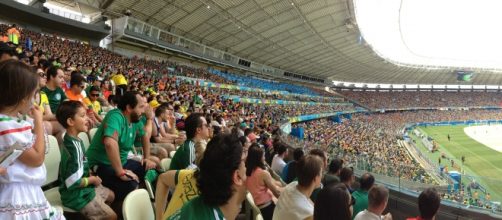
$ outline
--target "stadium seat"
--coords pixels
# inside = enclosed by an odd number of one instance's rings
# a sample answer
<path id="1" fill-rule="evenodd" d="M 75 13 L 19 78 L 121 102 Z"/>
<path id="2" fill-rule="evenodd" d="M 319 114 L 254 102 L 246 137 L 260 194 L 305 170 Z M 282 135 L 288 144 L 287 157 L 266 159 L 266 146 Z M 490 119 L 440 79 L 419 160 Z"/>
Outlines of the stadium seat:
<path id="1" fill-rule="evenodd" d="M 256 205 L 252 196 L 251 193 L 248 192 L 246 195 L 246 200 L 249 205 L 250 205 L 252 214 L 252 219 L 256 219 L 257 220 L 259 219 L 258 216 L 262 219 L 263 219 L 261 215 L 261 211 L 260 210 Z"/>
<path id="2" fill-rule="evenodd" d="M 59 164 L 61 159 L 60 150 L 57 140 L 54 136 L 48 135 L 49 146 L 47 146 L 48 150 L 46 152 L 46 156 L 44 161 L 47 171 L 47 177 L 44 186 L 48 186 L 51 184 L 57 183 L 58 179 L 59 171 Z M 58 186 L 55 186 L 43 192 L 46 198 L 52 206 L 58 206 L 63 207 L 63 210 L 67 212 L 75 212 L 77 211 L 64 207 L 63 206 L 61 200 L 59 191 Z"/>
<path id="3" fill-rule="evenodd" d="M 150 181 L 145 180 L 145 186 L 151 200 L 154 201 L 155 197 L 155 191 L 154 193 L 153 188 L 150 182 Z"/>
<path id="4" fill-rule="evenodd" d="M 171 159 L 169 158 L 165 158 L 161 160 L 161 168 L 165 171 L 169 170 L 170 165 L 171 161 Z"/>
<path id="5" fill-rule="evenodd" d="M 151 220 L 155 219 L 154 211 L 151 203 L 149 197 L 148 192 L 144 189 L 136 189 L 128 194 L 124 200 L 122 210 L 124 220 Z"/>
<path id="6" fill-rule="evenodd" d="M 173 158 L 175 153 L 177 152 L 175 151 L 171 151 L 169 154 L 169 158 Z"/>
<path id="7" fill-rule="evenodd" d="M 99 128 L 93 128 L 89 130 L 89 139 L 92 143 L 92 140 L 96 133 L 98 129 Z"/>
<path id="8" fill-rule="evenodd" d="M 86 152 L 90 145 L 90 140 L 88 134 L 84 132 L 80 132 L 78 135 L 79 139 L 81 139 L 84 145 L 84 152 Z"/>
<path id="9" fill-rule="evenodd" d="M 43 184 L 44 186 L 55 182 L 58 180 L 59 164 L 61 159 L 60 150 L 57 140 L 54 136 L 50 135 L 48 135 L 48 140 L 49 146 L 46 146 L 46 154 L 44 162 L 47 172 L 47 177 L 45 183 Z"/>
<path id="10" fill-rule="evenodd" d="M 263 218 L 261 214 L 257 214 L 259 215 L 256 215 L 255 220 L 263 220 Z"/>

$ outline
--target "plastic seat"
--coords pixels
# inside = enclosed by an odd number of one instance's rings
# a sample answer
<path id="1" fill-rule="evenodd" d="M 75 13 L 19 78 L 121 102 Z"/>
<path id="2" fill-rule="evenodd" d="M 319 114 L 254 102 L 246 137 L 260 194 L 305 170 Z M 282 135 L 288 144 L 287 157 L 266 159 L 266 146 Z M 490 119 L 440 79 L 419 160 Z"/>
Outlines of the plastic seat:
<path id="1" fill-rule="evenodd" d="M 83 143 L 84 147 L 84 152 L 86 152 L 90 145 L 90 140 L 88 134 L 84 132 L 80 132 L 78 135 L 79 139 L 81 139 Z"/>
<path id="2" fill-rule="evenodd" d="M 49 146 L 45 146 L 49 149 L 48 150 L 45 157 L 44 163 L 46 167 L 47 172 L 47 176 L 44 185 L 48 185 L 58 182 L 59 168 L 61 158 L 60 149 L 56 138 L 52 135 L 48 135 Z M 59 187 L 57 186 L 44 191 L 44 194 L 47 200 L 53 206 L 58 206 L 62 207 L 64 211 L 69 212 L 77 212 L 69 208 L 63 207 L 58 189 Z"/>
<path id="3" fill-rule="evenodd" d="M 150 181 L 145 180 L 144 183 L 145 181 L 145 186 L 151 200 L 154 200 L 155 198 L 155 194 L 153 190 L 153 188 L 150 182 Z"/>
<path id="4" fill-rule="evenodd" d="M 170 165 L 171 161 L 171 159 L 169 158 L 166 158 L 162 159 L 160 163 L 162 169 L 165 171 L 169 170 Z"/>
<path id="5" fill-rule="evenodd" d="M 259 215 L 261 219 L 263 219 L 261 215 L 261 211 L 260 210 L 256 205 L 252 196 L 251 193 L 248 192 L 246 195 L 246 200 L 249 205 L 250 205 L 252 213 L 252 219 L 259 219 L 258 217 Z"/>
<path id="6" fill-rule="evenodd" d="M 91 143 L 92 141 L 92 140 L 96 133 L 98 129 L 99 128 L 93 128 L 89 130 L 89 139 Z"/>
<path id="7" fill-rule="evenodd" d="M 153 207 L 150 200 L 148 193 L 145 189 L 136 189 L 128 194 L 124 200 L 122 209 L 124 220 L 154 220 L 155 218 Z"/>
<path id="8" fill-rule="evenodd" d="M 60 150 L 57 139 L 53 136 L 52 135 L 48 135 L 48 140 L 49 146 L 46 146 L 46 153 L 44 163 L 46 167 L 47 173 L 47 177 L 45 182 L 44 185 L 48 185 L 49 184 L 57 181 L 58 180 L 59 170 L 59 165 L 61 158 Z"/>
<path id="9" fill-rule="evenodd" d="M 169 158 L 173 158 L 175 153 L 177 152 L 175 151 L 170 151 L 169 156 Z"/>

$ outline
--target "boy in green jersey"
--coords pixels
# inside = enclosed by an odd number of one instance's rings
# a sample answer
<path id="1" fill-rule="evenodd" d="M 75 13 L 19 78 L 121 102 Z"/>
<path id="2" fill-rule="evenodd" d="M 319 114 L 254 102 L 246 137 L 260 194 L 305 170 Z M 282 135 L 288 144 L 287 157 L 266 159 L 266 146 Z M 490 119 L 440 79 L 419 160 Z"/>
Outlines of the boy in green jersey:
<path id="1" fill-rule="evenodd" d="M 108 206 L 114 199 L 114 193 L 109 189 L 101 185 L 102 180 L 97 176 L 89 176 L 89 169 L 82 140 L 77 137 L 80 132 L 86 132 L 88 128 L 86 125 L 87 121 L 86 110 L 80 101 L 68 101 L 62 103 L 59 107 L 56 116 L 58 121 L 67 131 L 63 140 L 63 146 L 61 149 L 61 157 L 59 175 L 60 183 L 59 191 L 61 195 L 61 199 L 64 206 L 72 209 L 77 210 L 89 219 L 117 219 L 115 212 Z"/>

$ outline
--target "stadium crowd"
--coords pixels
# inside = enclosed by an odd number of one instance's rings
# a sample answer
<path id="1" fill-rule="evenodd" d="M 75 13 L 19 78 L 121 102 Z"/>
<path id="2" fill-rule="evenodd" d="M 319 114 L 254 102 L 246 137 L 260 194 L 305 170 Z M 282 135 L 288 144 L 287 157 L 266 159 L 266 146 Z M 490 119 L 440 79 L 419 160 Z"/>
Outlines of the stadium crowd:
<path id="1" fill-rule="evenodd" d="M 389 114 L 390 122 L 382 115 L 359 115 L 340 124 L 332 124 L 328 121 L 308 122 L 309 142 L 323 145 L 321 149 L 305 148 L 305 156 L 298 154 L 294 161 L 286 164 L 287 144 L 279 139 L 272 140 L 271 133 L 276 133 L 279 123 L 287 117 L 354 109 L 351 106 L 309 105 L 272 105 L 237 103 L 221 98 L 227 91 L 206 88 L 176 79 L 176 75 L 203 79 L 221 83 L 235 83 L 201 69 L 169 62 L 122 57 L 107 50 L 57 36 L 21 30 L 17 33 L 9 31 L 17 26 L 2 25 L 0 31 L 8 33 L 9 44 L 0 44 L 0 91 L 3 95 L 0 99 L 0 152 L 5 153 L 14 145 L 19 154 L 10 166 L 0 168 L 0 219 L 65 219 L 60 210 L 50 205 L 41 188 L 48 173 L 59 172 L 59 193 L 63 206 L 75 210 L 90 219 L 120 219 L 122 201 L 146 181 L 157 184 L 155 206 L 157 219 L 236 219 L 248 191 L 265 219 L 369 219 L 374 216 L 391 219 L 391 214 L 383 215 L 388 199 L 388 190 L 381 186 L 374 186 L 374 178 L 368 173 L 361 178 L 359 190 L 354 186 L 355 176 L 351 169 L 335 162 L 328 163 L 327 151 L 337 148 L 343 149 L 342 160 L 351 161 L 350 156 L 365 153 L 370 156 L 370 161 L 391 160 L 395 163 L 414 164 L 412 159 L 392 143 L 399 127 L 391 123 L 405 123 L 408 116 Z M 427 189 L 418 197 L 420 216 L 416 219 L 433 218 L 439 208 L 439 195 L 434 189 Z M 61 154 L 60 170 L 46 170 L 43 164 L 48 143 L 45 132 L 58 137 Z M 98 128 L 87 150 L 77 134 L 87 132 L 92 128 Z M 409 178 L 427 182 L 427 175 L 417 168 L 404 174 Z M 286 185 L 278 176 L 287 168 L 295 171 L 293 181 Z M 373 173 L 396 174 L 386 164 L 375 164 Z M 170 167 L 161 167 L 160 160 L 175 150 Z M 168 203 L 167 188 L 174 188 L 173 195 Z M 433 120 L 438 118 L 436 112 L 423 117 Z M 245 97 L 258 95 L 256 93 L 236 93 Z M 367 147 L 376 147 L 380 152 L 369 152 Z M 335 172 L 325 172 L 333 166 L 338 166 Z M 19 39 L 17 43 L 9 38 L 15 34 Z M 393 127 L 389 130 L 381 122 Z M 353 212 L 353 207 L 358 206 L 357 212 Z M 445 115 L 453 119 L 457 115 Z M 330 150 L 331 141 L 336 144 Z"/>
<path id="2" fill-rule="evenodd" d="M 374 109 L 391 109 L 410 108 L 421 107 L 425 108 L 436 107 L 462 107 L 485 106 L 499 106 L 502 95 L 498 92 L 427 92 L 423 91 L 417 92 L 385 92 L 341 91 L 339 93 L 352 100 L 354 100 L 367 107 Z"/>

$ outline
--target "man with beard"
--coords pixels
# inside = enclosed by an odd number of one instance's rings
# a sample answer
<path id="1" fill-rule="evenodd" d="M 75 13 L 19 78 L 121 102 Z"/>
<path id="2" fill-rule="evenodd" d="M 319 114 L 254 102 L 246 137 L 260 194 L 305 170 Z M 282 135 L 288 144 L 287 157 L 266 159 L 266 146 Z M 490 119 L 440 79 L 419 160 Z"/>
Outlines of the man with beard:
<path id="1" fill-rule="evenodd" d="M 150 169 L 155 167 L 155 163 L 148 159 L 150 152 L 150 143 L 143 143 L 144 160 L 141 162 L 127 158 L 128 154 L 132 149 L 137 135 L 145 135 L 145 132 L 137 132 L 143 126 L 138 126 L 141 114 L 145 111 L 146 100 L 135 92 L 126 92 L 121 98 L 118 104 L 118 108 L 110 111 L 104 118 L 95 135 L 87 152 L 86 153 L 89 165 L 94 172 L 102 179 L 102 184 L 112 190 L 118 200 L 123 200 L 127 194 L 137 188 L 139 181 L 144 179 L 145 173 L 145 169 Z M 146 120 L 152 120 L 154 114 L 150 112 L 146 114 Z M 143 142 L 148 142 L 147 138 L 142 138 Z"/>

